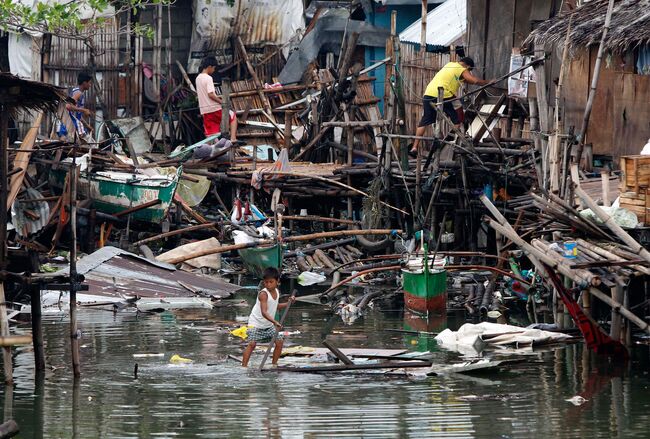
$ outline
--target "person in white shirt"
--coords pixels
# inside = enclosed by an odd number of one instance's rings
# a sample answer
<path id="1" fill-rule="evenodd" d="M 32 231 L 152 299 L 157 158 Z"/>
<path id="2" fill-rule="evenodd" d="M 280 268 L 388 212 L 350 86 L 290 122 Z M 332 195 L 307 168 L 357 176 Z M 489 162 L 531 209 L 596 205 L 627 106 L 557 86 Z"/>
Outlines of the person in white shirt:
<path id="1" fill-rule="evenodd" d="M 278 331 L 282 329 L 282 325 L 275 319 L 275 315 L 278 309 L 282 309 L 288 306 L 288 304 L 295 301 L 295 297 L 291 297 L 288 302 L 279 304 L 279 292 L 278 288 L 280 276 L 278 269 L 273 267 L 269 267 L 264 271 L 263 280 L 265 288 L 260 291 L 257 298 L 248 320 L 247 338 L 249 342 L 243 353 L 242 362 L 242 367 L 247 367 L 251 355 L 256 346 L 257 342 L 269 344 Z M 282 349 L 284 340 L 282 334 L 277 334 L 272 359 L 272 365 L 277 365 Z"/>
<path id="2" fill-rule="evenodd" d="M 222 108 L 222 97 L 216 94 L 212 75 L 215 71 L 218 64 L 215 57 L 207 57 L 202 60 L 200 68 L 200 73 L 196 79 L 196 88 L 198 99 L 200 112 L 203 118 L 204 132 L 207 137 L 221 132 Z M 237 142 L 237 121 L 235 113 L 229 110 L 230 138 L 232 142 Z"/>

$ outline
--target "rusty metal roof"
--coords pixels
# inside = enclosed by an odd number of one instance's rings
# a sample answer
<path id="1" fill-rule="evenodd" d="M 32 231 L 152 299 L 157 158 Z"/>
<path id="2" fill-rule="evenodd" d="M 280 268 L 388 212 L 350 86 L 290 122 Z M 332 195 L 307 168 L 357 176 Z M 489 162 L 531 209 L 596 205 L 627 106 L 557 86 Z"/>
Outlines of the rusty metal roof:
<path id="1" fill-rule="evenodd" d="M 106 246 L 80 259 L 77 264 L 78 273 L 85 276 L 85 284 L 89 286 L 89 291 L 84 294 L 121 298 L 137 297 L 153 298 L 211 296 L 222 298 L 227 297 L 240 288 L 223 280 L 199 274 L 178 270 L 172 265 L 155 261 L 151 261 L 118 248 Z M 65 274 L 69 273 L 69 268 L 65 268 L 58 273 Z"/>

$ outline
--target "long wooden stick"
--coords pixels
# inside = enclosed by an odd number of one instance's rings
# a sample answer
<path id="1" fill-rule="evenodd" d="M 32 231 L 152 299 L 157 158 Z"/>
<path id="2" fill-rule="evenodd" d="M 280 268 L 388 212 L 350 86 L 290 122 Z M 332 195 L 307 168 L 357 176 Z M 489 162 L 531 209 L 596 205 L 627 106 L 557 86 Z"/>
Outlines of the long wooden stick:
<path id="1" fill-rule="evenodd" d="M 394 232 L 401 233 L 401 230 L 381 229 L 367 229 L 365 230 L 343 230 L 328 232 L 322 232 L 311 234 L 287 237 L 282 240 L 285 242 L 289 242 L 306 241 L 315 239 L 335 237 L 346 236 L 373 235 L 388 235 Z"/>
<path id="2" fill-rule="evenodd" d="M 297 289 L 294 289 L 288 302 L 280 321 L 280 328 L 276 330 L 274 335 L 260 364 L 259 369 L 261 372 L 267 360 L 271 350 L 278 336 L 278 332 L 283 326 L 287 315 L 289 310 L 292 303 L 292 299 L 294 299 L 297 293 Z"/>
<path id="3" fill-rule="evenodd" d="M 200 224 L 163 233 L 147 238 L 138 241 L 133 244 L 134 246 L 138 246 L 149 242 L 188 232 L 210 228 L 218 225 L 218 222 L 211 222 L 204 224 Z"/>
<path id="4" fill-rule="evenodd" d="M 265 241 L 254 242 L 239 244 L 227 245 L 216 248 L 207 249 L 195 251 L 185 255 L 178 256 L 165 262 L 172 264 L 176 264 L 188 260 L 204 256 L 227 252 L 229 251 L 243 249 L 273 244 L 274 240 L 263 240 Z"/>
<path id="5" fill-rule="evenodd" d="M 614 4 L 614 0 L 609 0 L 608 7 L 606 14 L 603 30 L 594 68 L 594 74 L 592 80 L 587 103 L 585 109 L 581 130 L 578 136 L 579 143 L 576 148 L 575 159 L 575 163 L 579 165 L 581 158 L 584 146 L 586 134 L 589 124 L 590 116 L 594 101 L 601 68 L 601 64 L 604 51 L 606 37 L 609 30 Z"/>

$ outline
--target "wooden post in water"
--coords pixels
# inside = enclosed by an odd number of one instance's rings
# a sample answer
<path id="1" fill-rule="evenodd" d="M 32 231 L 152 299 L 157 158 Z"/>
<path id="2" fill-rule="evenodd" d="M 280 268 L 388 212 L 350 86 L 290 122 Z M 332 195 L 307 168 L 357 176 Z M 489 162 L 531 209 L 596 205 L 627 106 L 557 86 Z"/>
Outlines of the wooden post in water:
<path id="1" fill-rule="evenodd" d="M 347 158 L 346 163 L 348 167 L 352 166 L 353 159 L 354 139 L 354 127 L 348 126 L 346 135 L 347 147 Z M 348 196 L 347 201 L 347 216 L 349 220 L 353 219 L 352 197 Z M 346 105 L 344 103 L 344 118 L 345 122 L 350 122 L 350 118 L 349 111 Z M 348 173 L 347 182 L 348 186 L 351 186 L 351 177 Z"/>
<path id="2" fill-rule="evenodd" d="M 80 377 L 79 340 L 77 322 L 76 288 L 78 284 L 76 264 L 76 258 L 77 254 L 76 249 L 77 245 L 76 222 L 77 173 L 76 160 L 76 148 L 73 147 L 72 153 L 73 159 L 72 166 L 70 169 L 69 184 L 70 192 L 70 220 L 71 238 L 69 276 L 70 274 L 70 290 L 69 294 L 70 306 L 70 325 L 71 353 L 74 377 Z"/>
<path id="3" fill-rule="evenodd" d="M 32 282 L 30 286 L 31 323 L 32 331 L 32 340 L 34 352 L 35 369 L 36 373 L 45 370 L 44 348 L 42 327 L 41 290 L 41 284 Z M 31 263 L 32 272 L 38 272 L 39 268 L 38 252 L 30 250 L 29 254 Z"/>
<path id="4" fill-rule="evenodd" d="M 0 335 L 4 337 L 9 336 L 9 329 L 5 301 L 4 282 L 5 278 L 4 271 L 7 267 L 7 219 L 8 177 L 8 114 L 6 106 L 3 105 L 0 109 L 0 273 Z M 13 383 L 13 373 L 11 347 L 6 346 L 2 348 L 5 379 L 5 383 L 9 384 Z"/>

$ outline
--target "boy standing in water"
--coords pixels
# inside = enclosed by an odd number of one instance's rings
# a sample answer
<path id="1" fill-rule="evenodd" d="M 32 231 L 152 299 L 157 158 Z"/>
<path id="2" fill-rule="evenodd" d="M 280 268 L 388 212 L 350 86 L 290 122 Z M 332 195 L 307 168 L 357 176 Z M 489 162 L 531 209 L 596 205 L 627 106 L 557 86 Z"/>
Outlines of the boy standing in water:
<path id="1" fill-rule="evenodd" d="M 276 309 L 282 309 L 288 306 L 289 301 L 279 305 L 279 292 L 278 288 L 280 276 L 278 269 L 269 266 L 264 272 L 263 278 L 264 288 L 259 292 L 254 306 L 248 320 L 248 324 L 250 327 L 247 332 L 249 343 L 244 351 L 242 361 L 242 366 L 247 367 L 251 355 L 256 346 L 257 342 L 264 343 L 269 343 L 277 332 L 282 328 L 281 324 L 275 319 Z M 282 351 L 283 343 L 283 338 L 282 334 L 278 334 L 275 343 L 272 359 L 272 364 L 276 366 Z M 295 298 L 288 299 L 293 302 Z"/>

